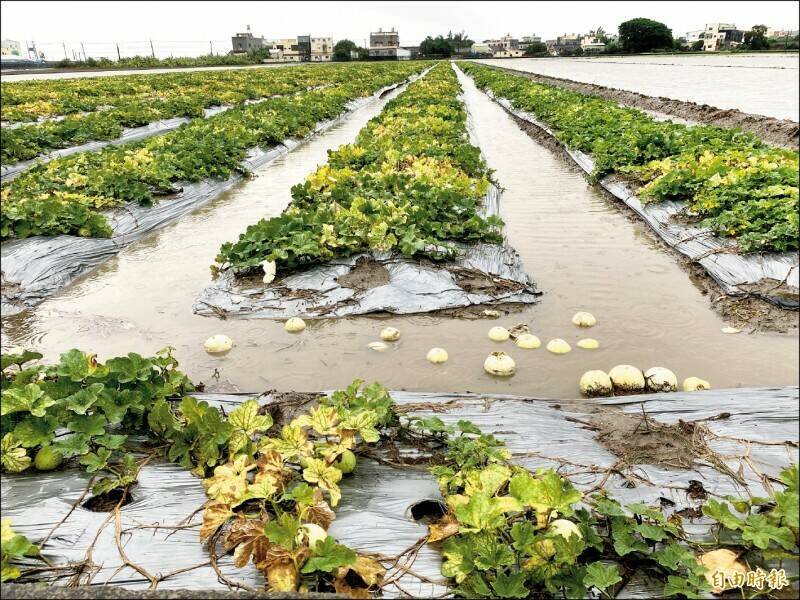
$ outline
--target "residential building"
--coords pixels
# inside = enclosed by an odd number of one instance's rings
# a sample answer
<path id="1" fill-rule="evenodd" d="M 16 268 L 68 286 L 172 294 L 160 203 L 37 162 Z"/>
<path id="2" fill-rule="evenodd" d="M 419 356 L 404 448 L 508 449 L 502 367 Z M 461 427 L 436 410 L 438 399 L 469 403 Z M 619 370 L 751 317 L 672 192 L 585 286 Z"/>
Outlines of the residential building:
<path id="1" fill-rule="evenodd" d="M 607 45 L 598 38 L 594 36 L 589 35 L 581 38 L 580 46 L 584 54 L 598 53 L 604 51 Z"/>
<path id="2" fill-rule="evenodd" d="M 378 32 L 370 32 L 369 57 L 374 58 L 394 59 L 398 58 L 398 49 L 400 48 L 399 39 L 399 33 L 392 29 L 384 33 L 381 27 Z"/>
<path id="3" fill-rule="evenodd" d="M 473 43 L 470 49 L 472 55 L 482 57 L 493 57 L 493 52 L 491 48 L 488 44 L 484 43 Z"/>
<path id="4" fill-rule="evenodd" d="M 800 31 L 796 30 L 777 30 L 772 28 L 768 28 L 766 34 L 767 38 L 782 40 L 783 39 L 791 40 L 798 37 Z"/>
<path id="5" fill-rule="evenodd" d="M 502 49 L 496 51 L 492 53 L 493 58 L 515 58 L 524 56 L 524 49 L 520 48 L 509 48 L 507 49 Z"/>
<path id="6" fill-rule="evenodd" d="M 308 35 L 302 35 L 295 38 L 286 38 L 267 41 L 265 47 L 269 51 L 270 59 L 282 62 L 326 62 L 332 60 L 333 52 L 333 37 L 316 37 Z"/>
<path id="7" fill-rule="evenodd" d="M 518 39 L 512 37 L 510 33 L 500 38 L 491 40 L 484 40 L 484 44 L 488 45 L 492 49 L 493 53 L 506 50 L 517 49 L 521 46 Z"/>
<path id="8" fill-rule="evenodd" d="M 542 40 L 540 36 L 531 35 L 533 36 L 523 36 L 520 40 L 520 46 L 523 47 L 533 43 L 541 43 Z"/>
<path id="9" fill-rule="evenodd" d="M 332 37 L 311 37 L 311 49 L 310 60 L 313 62 L 323 62 L 332 60 L 333 50 L 333 41 Z"/>
<path id="10" fill-rule="evenodd" d="M 410 58 L 413 59 L 417 58 L 419 55 L 419 46 L 402 46 L 399 48 L 406 50 L 410 53 Z"/>
<path id="11" fill-rule="evenodd" d="M 236 33 L 232 38 L 233 54 L 244 54 L 262 49 L 265 45 L 265 41 L 263 37 L 255 37 L 251 31 L 250 25 L 247 25 L 247 31 L 242 33 Z"/>
<path id="12" fill-rule="evenodd" d="M 685 34 L 685 40 L 687 45 L 691 45 L 695 43 L 704 39 L 705 30 L 696 30 L 694 31 L 690 31 Z"/>
<path id="13" fill-rule="evenodd" d="M 557 37 L 556 42 L 554 46 L 555 50 L 558 55 L 567 54 L 574 54 L 577 50 L 581 48 L 581 44 L 582 36 L 575 34 L 565 34 Z"/>
<path id="14" fill-rule="evenodd" d="M 8 39 L 3 39 L 0 51 L 1 56 L 7 56 L 22 57 L 22 47 L 20 42 Z"/>
<path id="15" fill-rule="evenodd" d="M 733 48 L 743 43 L 744 35 L 745 32 L 736 28 L 735 24 L 715 23 L 706 25 L 703 37 L 704 45 L 703 50 L 707 52 L 711 52 Z"/>

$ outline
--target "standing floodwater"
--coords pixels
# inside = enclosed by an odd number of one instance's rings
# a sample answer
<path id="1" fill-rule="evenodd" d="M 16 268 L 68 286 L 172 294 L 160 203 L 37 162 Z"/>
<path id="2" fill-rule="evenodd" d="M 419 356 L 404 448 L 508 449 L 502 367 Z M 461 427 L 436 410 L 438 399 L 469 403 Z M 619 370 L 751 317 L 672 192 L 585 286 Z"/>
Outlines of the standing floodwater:
<path id="1" fill-rule="evenodd" d="M 694 102 L 721 108 L 733 108 L 744 112 L 798 121 L 800 109 L 800 54 L 712 54 L 681 56 L 668 55 L 603 57 L 589 58 L 491 59 L 478 61 L 492 65 L 631 91 L 647 95 Z"/>
<path id="2" fill-rule="evenodd" d="M 331 389 L 346 386 L 356 377 L 377 380 L 392 389 L 502 392 L 555 397 L 576 397 L 578 379 L 583 372 L 626 363 L 645 369 L 655 365 L 671 368 L 680 378 L 696 375 L 720 387 L 797 384 L 797 337 L 777 334 L 722 334 L 724 324 L 673 256 L 663 251 L 644 228 L 587 184 L 583 176 L 527 136 L 508 115 L 466 80 L 462 79 L 478 142 L 504 191 L 500 206 L 510 244 L 517 249 L 529 274 L 544 293 L 540 304 L 498 319 L 472 321 L 436 315 L 380 318 L 365 317 L 311 322 L 303 334 L 288 334 L 279 321 L 205 318 L 192 314 L 192 302 L 210 282 L 209 268 L 222 242 L 236 239 L 246 226 L 263 216 L 279 214 L 290 200 L 289 189 L 327 159 L 326 151 L 350 140 L 386 100 L 362 109 L 325 134 L 259 170 L 256 180 L 245 181 L 204 208 L 127 249 L 93 273 L 31 311 L 6 321 L 4 342 L 35 346 L 51 361 L 67 348 L 75 347 L 99 353 L 103 359 L 133 351 L 148 355 L 164 345 L 173 345 L 181 365 L 194 381 L 234 385 L 242 391 Z M 574 347 L 568 355 L 554 356 L 544 349 L 526 350 L 488 340 L 487 331 L 494 325 L 512 326 L 523 321 L 544 341 L 562 337 Z M 483 362 L 490 351 L 503 349 L 518 363 L 515 377 L 495 380 L 483 371 Z M 233 338 L 234 349 L 222 358 L 208 356 L 201 347 L 206 338 L 220 332 Z M 383 353 L 367 347 L 389 323 L 401 331 L 401 339 Z M 582 331 L 569 322 L 577 310 L 590 310 L 598 319 L 597 327 Z M 442 365 L 429 365 L 424 356 L 435 345 L 447 349 L 450 359 Z M 583 350 L 574 346 L 583 337 L 597 338 L 601 345 L 599 350 Z"/>

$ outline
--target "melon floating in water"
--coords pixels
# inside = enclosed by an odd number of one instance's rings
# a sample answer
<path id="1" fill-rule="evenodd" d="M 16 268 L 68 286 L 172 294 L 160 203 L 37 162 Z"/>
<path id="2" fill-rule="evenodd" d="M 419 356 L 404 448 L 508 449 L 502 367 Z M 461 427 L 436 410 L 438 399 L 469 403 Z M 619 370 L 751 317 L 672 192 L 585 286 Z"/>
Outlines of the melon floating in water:
<path id="1" fill-rule="evenodd" d="M 305 322 L 301 318 L 297 317 L 292 317 L 286 321 L 284 327 L 287 332 L 296 333 L 300 332 L 304 330 L 306 326 Z"/>
<path id="2" fill-rule="evenodd" d="M 683 382 L 683 390 L 688 392 L 695 391 L 707 390 L 711 389 L 710 383 L 706 381 L 696 377 L 688 377 Z"/>
<path id="3" fill-rule="evenodd" d="M 491 328 L 488 333 L 488 337 L 493 341 L 500 342 L 508 340 L 510 335 L 509 331 L 503 327 L 497 326 Z"/>
<path id="4" fill-rule="evenodd" d="M 380 336 L 383 341 L 397 341 L 400 337 L 400 331 L 393 327 L 386 327 L 381 331 Z"/>
<path id="5" fill-rule="evenodd" d="M 562 339 L 555 338 L 551 340 L 546 347 L 547 350 L 554 354 L 565 354 L 571 351 L 571 347 L 567 342 Z"/>
<path id="6" fill-rule="evenodd" d="M 498 376 L 510 376 L 514 374 L 516 370 L 516 365 L 514 361 L 510 356 L 503 352 L 492 352 L 486 359 L 484 363 L 484 368 L 487 373 Z"/>
<path id="7" fill-rule="evenodd" d="M 532 334 L 528 333 L 524 333 L 517 337 L 515 342 L 518 347 L 525 349 L 535 349 L 541 347 L 541 342 L 538 337 Z"/>
<path id="8" fill-rule="evenodd" d="M 432 363 L 437 364 L 446 362 L 448 359 L 448 354 L 443 348 L 436 347 L 429 350 L 426 356 L 427 360 Z"/>
<path id="9" fill-rule="evenodd" d="M 599 343 L 597 340 L 590 338 L 584 338 L 577 342 L 577 346 L 583 349 L 595 349 L 599 348 Z"/>
<path id="10" fill-rule="evenodd" d="M 204 343 L 204 347 L 205 351 L 212 354 L 223 353 L 229 351 L 233 345 L 231 338 L 223 334 L 218 334 L 208 338 Z"/>
<path id="11" fill-rule="evenodd" d="M 672 392 L 677 391 L 677 379 L 675 375 L 671 370 L 661 367 L 652 367 L 646 371 L 644 375 L 646 383 L 647 390 L 654 392 Z"/>
<path id="12" fill-rule="evenodd" d="M 575 314 L 572 319 L 572 323 L 577 326 L 582 327 L 593 327 L 596 323 L 596 318 L 592 314 L 587 312 L 582 311 Z"/>
<path id="13" fill-rule="evenodd" d="M 645 388 L 645 381 L 644 376 L 641 370 L 631 365 L 618 365 L 611 369 L 609 374 L 615 393 L 628 394 L 642 392 Z"/>
<path id="14" fill-rule="evenodd" d="M 583 374 L 579 383 L 581 393 L 585 396 L 590 397 L 599 397 L 612 395 L 613 391 L 613 386 L 609 375 L 603 371 L 599 370 L 592 370 Z"/>

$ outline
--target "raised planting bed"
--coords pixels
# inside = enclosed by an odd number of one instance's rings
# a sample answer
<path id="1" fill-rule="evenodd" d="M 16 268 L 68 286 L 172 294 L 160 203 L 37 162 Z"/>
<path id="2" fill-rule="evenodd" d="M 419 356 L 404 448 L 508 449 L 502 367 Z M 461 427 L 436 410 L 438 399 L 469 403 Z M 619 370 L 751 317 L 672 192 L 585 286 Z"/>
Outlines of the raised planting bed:
<path id="1" fill-rule="evenodd" d="M 460 65 L 478 86 L 515 116 L 534 125 L 542 134 L 557 139 L 588 176 L 639 214 L 666 243 L 702 266 L 729 295 L 757 296 L 784 308 L 798 308 L 798 151 L 772 147 L 741 131 L 708 126 L 689 126 L 656 120 L 641 111 L 622 107 L 608 100 L 530 81 L 526 78 L 468 62 Z"/>
<path id="2" fill-rule="evenodd" d="M 51 116 L 36 124 L 14 123 L 0 128 L 2 142 L 2 177 L 4 181 L 35 164 L 37 160 L 48 161 L 56 157 L 103 147 L 100 141 L 113 140 L 122 143 L 168 131 L 194 118 L 215 114 L 225 107 L 235 106 L 278 95 L 286 95 L 343 83 L 364 76 L 365 69 L 350 65 L 322 66 L 313 65 L 279 69 L 240 70 L 226 72 L 117 77 L 73 81 L 15 83 L 3 88 L 3 120 L 7 110 L 12 117 L 20 107 L 40 105 L 35 102 L 38 93 L 45 94 L 54 113 L 71 108 L 91 109 L 91 112 Z M 5 105 L 6 94 L 12 99 L 29 98 L 31 104 Z M 149 84 L 149 78 L 155 79 L 157 83 Z"/>
<path id="3" fill-rule="evenodd" d="M 104 362 L 72 349 L 55 365 L 31 366 L 38 355 L 20 352 L 3 356 L 3 579 L 74 586 L 92 584 L 156 590 L 169 588 L 267 590 L 275 592 L 338 592 L 348 596 L 391 595 L 509 598 L 622 596 L 626 597 L 707 596 L 718 581 L 713 575 L 764 571 L 760 597 L 789 597 L 797 593 L 798 551 L 797 388 L 725 390 L 621 397 L 608 400 L 552 401 L 537 398 L 473 394 L 391 392 L 359 381 L 336 393 L 194 394 L 169 351 L 148 359 L 134 354 Z M 42 460 L 42 447 L 56 451 L 65 462 Z"/>
<path id="4" fill-rule="evenodd" d="M 516 253 L 503 243 L 502 222 L 498 215 L 498 194 L 478 148 L 470 143 L 467 112 L 459 97 L 460 87 L 450 66 L 442 63 L 391 102 L 359 134 L 355 142 L 329 153 L 329 161 L 292 189 L 292 202 L 280 216 L 263 220 L 249 227 L 235 243 L 224 243 L 217 258 L 218 279 L 195 302 L 195 312 L 255 318 L 280 318 L 299 314 L 310 317 L 335 316 L 373 312 L 412 313 L 490 303 L 532 303 L 537 295 Z"/>
<path id="5" fill-rule="evenodd" d="M 254 169 L 287 152 L 347 114 L 406 81 L 414 70 L 408 66 L 383 65 L 383 69 L 368 72 L 365 76 L 337 86 L 264 101 L 230 110 L 207 119 L 197 120 L 158 138 L 92 153 L 62 158 L 29 170 L 3 188 L 2 224 L 7 235 L 17 235 L 26 239 L 7 239 L 2 243 L 4 313 L 35 304 L 118 252 L 121 248 L 217 196 Z"/>

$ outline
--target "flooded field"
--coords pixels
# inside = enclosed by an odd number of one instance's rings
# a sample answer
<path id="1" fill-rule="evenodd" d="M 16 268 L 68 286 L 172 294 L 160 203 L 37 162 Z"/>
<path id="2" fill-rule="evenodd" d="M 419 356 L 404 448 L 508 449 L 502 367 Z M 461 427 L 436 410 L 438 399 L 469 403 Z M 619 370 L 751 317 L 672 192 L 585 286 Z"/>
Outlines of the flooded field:
<path id="1" fill-rule="evenodd" d="M 491 59 L 478 61 L 518 70 L 632 91 L 647 95 L 665 97 L 785 119 L 800 120 L 800 58 L 797 53 L 789 54 L 767 54 L 664 56 L 631 56 L 619 57 L 536 59 Z"/>
<path id="2" fill-rule="evenodd" d="M 220 320 L 192 315 L 191 303 L 210 280 L 209 268 L 221 243 L 233 239 L 261 216 L 279 214 L 290 200 L 289 190 L 327 157 L 325 151 L 352 140 L 367 120 L 378 113 L 388 97 L 361 110 L 315 140 L 259 170 L 255 180 L 242 182 L 218 199 L 185 219 L 130 247 L 102 267 L 41 305 L 4 322 L 4 344 L 33 346 L 51 360 L 70 346 L 93 351 L 105 358 L 133 351 L 149 355 L 165 345 L 174 345 L 183 370 L 195 381 L 204 381 L 210 389 L 235 391 L 330 389 L 347 385 L 354 377 L 380 381 L 391 389 L 493 392 L 548 397 L 575 397 L 579 376 L 588 369 L 606 369 L 623 362 L 646 368 L 657 365 L 673 369 L 680 379 L 694 375 L 710 381 L 715 388 L 798 384 L 796 334 L 722 334 L 725 324 L 673 256 L 661 249 L 644 227 L 586 183 L 585 178 L 522 132 L 506 113 L 467 81 L 464 96 L 472 116 L 478 141 L 504 192 L 500 206 L 510 244 L 519 252 L 528 272 L 544 293 L 539 304 L 497 319 L 472 321 L 442 316 L 368 317 L 315 321 L 300 336 L 285 332 L 281 322 L 266 320 Z M 523 321 L 544 343 L 559 336 L 573 345 L 573 351 L 563 356 L 491 342 L 485 334 L 494 325 L 512 326 Z M 481 367 L 488 352 L 500 349 L 509 352 L 517 362 L 518 374 L 505 380 L 492 379 Z M 366 347 L 389 322 L 400 330 L 403 337 L 386 352 L 378 353 Z M 202 341 L 216 333 L 230 335 L 236 346 L 222 358 L 206 355 Z M 598 317 L 598 326 L 584 331 L 569 323 L 573 312 L 586 309 Z M 443 365 L 429 365 L 424 356 L 433 345 L 447 349 L 451 359 Z M 600 350 L 581 350 L 573 344 L 584 336 L 599 339 Z"/>

